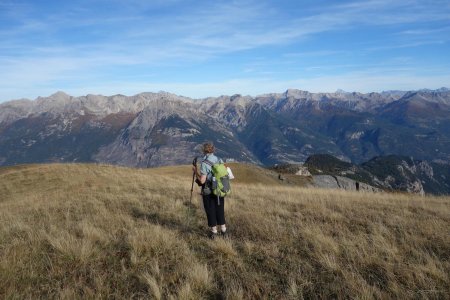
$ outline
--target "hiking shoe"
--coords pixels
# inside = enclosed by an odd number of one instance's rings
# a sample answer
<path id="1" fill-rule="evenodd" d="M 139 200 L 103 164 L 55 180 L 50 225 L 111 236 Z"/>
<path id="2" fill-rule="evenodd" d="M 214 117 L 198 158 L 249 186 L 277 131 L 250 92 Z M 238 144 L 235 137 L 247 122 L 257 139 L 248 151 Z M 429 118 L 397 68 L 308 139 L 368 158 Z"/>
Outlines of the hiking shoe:
<path id="1" fill-rule="evenodd" d="M 214 240 L 218 235 L 218 233 L 210 232 L 208 236 L 211 240 Z"/>
<path id="2" fill-rule="evenodd" d="M 227 231 L 221 231 L 221 237 L 226 238 L 230 237 L 229 236 Z"/>

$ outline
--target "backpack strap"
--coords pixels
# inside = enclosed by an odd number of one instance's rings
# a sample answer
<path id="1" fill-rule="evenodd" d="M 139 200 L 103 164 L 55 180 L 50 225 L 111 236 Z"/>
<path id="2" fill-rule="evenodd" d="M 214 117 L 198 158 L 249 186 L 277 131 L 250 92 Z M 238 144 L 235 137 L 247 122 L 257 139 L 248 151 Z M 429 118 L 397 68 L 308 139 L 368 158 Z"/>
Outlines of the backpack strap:
<path id="1" fill-rule="evenodd" d="M 202 162 L 207 164 L 208 165 L 212 167 L 214 164 L 210 161 L 207 159 L 203 160 Z"/>

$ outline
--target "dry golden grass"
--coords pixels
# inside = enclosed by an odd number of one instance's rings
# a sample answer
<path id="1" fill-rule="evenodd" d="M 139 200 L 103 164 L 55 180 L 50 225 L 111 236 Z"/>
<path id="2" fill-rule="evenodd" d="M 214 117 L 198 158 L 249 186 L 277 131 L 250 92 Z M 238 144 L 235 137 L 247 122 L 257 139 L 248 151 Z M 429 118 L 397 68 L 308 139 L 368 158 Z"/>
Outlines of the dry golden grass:
<path id="1" fill-rule="evenodd" d="M 301 186 L 305 186 L 309 183 L 311 183 L 311 179 L 302 176 L 298 176 L 287 174 L 283 174 L 284 177 L 289 179 L 285 181 L 280 181 L 278 178 L 278 173 L 255 165 L 235 163 L 227 163 L 227 166 L 230 166 L 236 178 L 234 181 L 235 183 L 252 184 L 275 185 L 282 185 L 295 184 Z M 181 179 L 192 178 L 192 173 L 190 164 L 183 166 L 170 166 L 151 169 L 151 173 L 166 176 L 184 177 Z"/>
<path id="2" fill-rule="evenodd" d="M 233 193 L 226 201 L 226 212 L 231 238 L 211 241 L 206 238 L 206 222 L 197 188 L 192 205 L 189 204 L 191 172 L 188 166 L 145 170 L 99 165 L 62 165 L 55 164 L 0 168 L 0 298 L 130 298 L 179 299 L 219 298 L 232 299 L 253 298 L 257 299 L 348 298 L 366 299 L 379 298 L 420 298 L 439 299 L 448 298 L 450 287 L 450 197 L 422 197 L 399 194 L 369 194 L 282 186 L 277 183 L 250 184 L 251 178 L 234 182 Z M 235 166 L 238 174 L 252 174 L 243 166 Z"/>

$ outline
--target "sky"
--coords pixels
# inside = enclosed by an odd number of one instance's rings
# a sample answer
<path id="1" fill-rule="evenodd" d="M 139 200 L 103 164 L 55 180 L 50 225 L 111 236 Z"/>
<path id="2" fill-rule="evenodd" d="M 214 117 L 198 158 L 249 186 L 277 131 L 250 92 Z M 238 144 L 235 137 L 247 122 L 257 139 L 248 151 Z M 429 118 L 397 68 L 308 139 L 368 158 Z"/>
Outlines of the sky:
<path id="1" fill-rule="evenodd" d="M 32 99 L 62 91 L 74 96 L 93 94 L 112 95 L 117 94 L 132 95 L 144 92 L 165 91 L 194 98 L 239 94 L 256 96 L 264 93 L 283 92 L 290 88 L 316 92 L 333 92 L 339 89 L 362 92 L 377 92 L 385 90 L 412 90 L 426 88 L 450 87 L 450 1 L 414 0 L 329 1 L 321 0 L 274 1 L 168 0 L 73 0 L 69 1 L 21 0 L 0 0 L 0 102 L 13 99 L 26 98 Z"/>

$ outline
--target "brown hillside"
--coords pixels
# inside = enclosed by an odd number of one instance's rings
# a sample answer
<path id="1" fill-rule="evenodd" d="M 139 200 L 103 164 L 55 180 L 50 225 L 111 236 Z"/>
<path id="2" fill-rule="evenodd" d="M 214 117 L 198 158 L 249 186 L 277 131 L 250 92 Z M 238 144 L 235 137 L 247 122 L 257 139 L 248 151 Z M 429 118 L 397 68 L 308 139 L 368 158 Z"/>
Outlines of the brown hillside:
<path id="1" fill-rule="evenodd" d="M 92 164 L 53 164 L 0 168 L 0 298 L 60 298 L 64 299 L 85 298 L 224 299 L 312 299 L 317 298 L 446 299 L 450 288 L 450 238 L 447 230 L 450 226 L 450 197 L 425 197 L 397 194 L 373 194 L 304 188 L 270 183 L 267 176 L 263 184 L 233 183 L 233 195 L 225 201 L 230 238 L 211 241 L 206 237 L 205 218 L 197 188 L 193 202 L 189 204 L 191 167 L 150 169 L 134 169 Z M 234 168 L 238 177 L 253 171 Z"/>
<path id="2" fill-rule="evenodd" d="M 235 178 L 234 183 L 242 184 L 281 185 L 293 184 L 301 186 L 305 186 L 310 183 L 310 179 L 299 176 L 284 174 L 282 175 L 287 180 L 279 180 L 278 173 L 271 170 L 254 165 L 242 163 L 226 163 L 231 168 Z M 186 178 L 192 177 L 192 165 L 184 165 L 182 166 L 172 166 L 147 169 L 148 173 L 168 176 L 174 176 Z"/>

